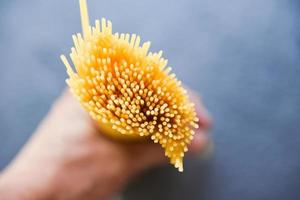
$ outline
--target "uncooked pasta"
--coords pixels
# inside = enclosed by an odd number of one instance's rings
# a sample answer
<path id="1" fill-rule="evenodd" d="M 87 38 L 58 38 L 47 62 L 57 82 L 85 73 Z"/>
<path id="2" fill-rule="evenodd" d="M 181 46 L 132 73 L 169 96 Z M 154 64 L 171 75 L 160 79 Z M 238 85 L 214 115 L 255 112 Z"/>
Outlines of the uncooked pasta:
<path id="1" fill-rule="evenodd" d="M 80 0 L 80 7 L 83 36 L 79 33 L 73 36 L 74 47 L 71 50 L 70 56 L 74 69 L 69 63 L 66 57 L 62 55 L 61 58 L 66 67 L 69 77 L 66 81 L 74 95 L 85 109 L 96 122 L 99 126 L 100 132 L 121 140 L 138 141 L 144 138 L 155 143 L 159 143 L 165 151 L 165 155 L 170 159 L 170 163 L 174 165 L 179 171 L 183 171 L 183 161 L 184 153 L 188 150 L 187 146 L 193 138 L 194 128 L 198 128 L 194 104 L 189 101 L 186 90 L 182 87 L 180 82 L 167 64 L 167 60 L 162 57 L 162 51 L 155 53 L 149 52 L 150 42 L 141 43 L 140 37 L 135 34 L 112 33 L 112 23 L 104 18 L 100 21 L 96 20 L 94 26 L 90 25 L 87 7 L 86 0 Z"/>

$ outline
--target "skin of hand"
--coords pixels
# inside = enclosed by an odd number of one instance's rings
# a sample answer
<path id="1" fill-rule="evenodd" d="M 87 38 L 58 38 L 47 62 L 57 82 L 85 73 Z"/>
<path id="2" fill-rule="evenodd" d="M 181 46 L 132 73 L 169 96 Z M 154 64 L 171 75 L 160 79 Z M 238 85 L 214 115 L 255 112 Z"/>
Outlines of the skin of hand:
<path id="1" fill-rule="evenodd" d="M 167 159 L 164 155 L 163 149 L 157 144 L 143 143 L 133 143 L 129 144 L 113 141 L 102 134 L 100 134 L 94 122 L 73 97 L 69 91 L 65 91 L 54 104 L 49 112 L 30 139 L 14 160 L 2 173 L 0 177 L 0 199 L 5 200 L 24 199 L 107 199 L 118 193 L 126 184 L 133 177 L 139 174 L 146 169 L 168 163 Z M 189 147 L 189 153 L 194 154 L 203 151 L 208 140 L 207 132 L 211 124 L 211 119 L 204 108 L 197 94 L 189 89 L 190 99 L 195 103 L 200 127 L 196 132 L 194 138 Z"/>

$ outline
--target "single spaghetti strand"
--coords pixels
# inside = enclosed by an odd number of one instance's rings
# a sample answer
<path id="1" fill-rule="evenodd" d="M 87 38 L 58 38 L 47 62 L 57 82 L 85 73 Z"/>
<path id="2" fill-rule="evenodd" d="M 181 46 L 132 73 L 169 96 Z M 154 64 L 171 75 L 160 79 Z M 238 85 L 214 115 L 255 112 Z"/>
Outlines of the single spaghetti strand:
<path id="1" fill-rule="evenodd" d="M 81 19 L 82 29 L 84 37 L 85 38 L 87 37 L 89 33 L 89 28 L 90 30 L 89 25 L 90 27 L 89 22 L 89 17 L 87 5 L 86 0 L 81 0 L 79 1 L 80 5 L 80 9 Z"/>

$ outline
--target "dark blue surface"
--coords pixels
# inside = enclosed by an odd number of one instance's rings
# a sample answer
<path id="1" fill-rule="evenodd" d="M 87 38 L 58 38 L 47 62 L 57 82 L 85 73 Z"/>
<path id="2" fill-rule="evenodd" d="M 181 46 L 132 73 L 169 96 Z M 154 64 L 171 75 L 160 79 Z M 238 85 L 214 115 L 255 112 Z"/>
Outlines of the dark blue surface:
<path id="1" fill-rule="evenodd" d="M 184 173 L 180 174 L 170 167 L 151 171 L 134 182 L 125 193 L 126 199 L 206 199 L 210 200 L 253 199 L 275 200 L 290 199 L 300 199 L 300 48 L 300 1 L 259 0 L 199 1 L 188 0 L 184 1 L 123 1 L 113 0 L 105 2 L 89 0 L 91 19 L 105 17 L 112 20 L 114 31 L 136 33 L 141 35 L 143 39 L 152 41 L 152 50 L 156 51 L 162 49 L 178 77 L 201 93 L 205 102 L 215 119 L 215 124 L 213 136 L 216 147 L 214 155 L 210 161 L 187 160 Z M 0 70 L 0 169 L 5 167 L 29 137 L 53 101 L 65 86 L 64 80 L 66 76 L 65 70 L 59 59 L 61 53 L 68 53 L 71 46 L 71 34 L 80 31 L 78 1 L 36 1 L 0 1 Z"/>

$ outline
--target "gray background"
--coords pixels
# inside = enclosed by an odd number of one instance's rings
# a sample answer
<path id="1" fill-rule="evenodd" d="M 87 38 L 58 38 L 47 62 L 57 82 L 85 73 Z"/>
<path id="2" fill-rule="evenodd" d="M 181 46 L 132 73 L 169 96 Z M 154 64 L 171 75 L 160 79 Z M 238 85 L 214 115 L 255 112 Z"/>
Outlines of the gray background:
<path id="1" fill-rule="evenodd" d="M 134 1 L 113 0 L 107 1 L 89 0 L 90 19 L 105 17 L 113 21 L 114 31 L 140 34 L 144 40 L 152 41 L 152 51 L 163 49 L 175 73 L 187 84 L 200 91 L 207 106 L 215 119 L 213 134 L 216 147 L 214 156 L 208 161 L 187 159 L 183 175 L 178 173 L 171 167 L 156 169 L 135 180 L 125 192 L 126 199 L 207 199 L 211 200 L 252 199 L 277 200 L 288 199 L 300 199 L 300 77 L 300 3 L 296 0 L 238 0 L 216 1 L 209 0 L 161 1 L 157 0 L 145 1 L 138 0 Z M 65 86 L 64 80 L 66 77 L 65 68 L 58 58 L 61 53 L 67 54 L 71 45 L 71 34 L 80 31 L 78 0 L 60 1 L 62 0 L 6 1 L 1 0 L 0 5 L 0 135 L 0 169 L 4 168 L 26 141 L 47 111 L 52 102 L 60 93 Z"/>

